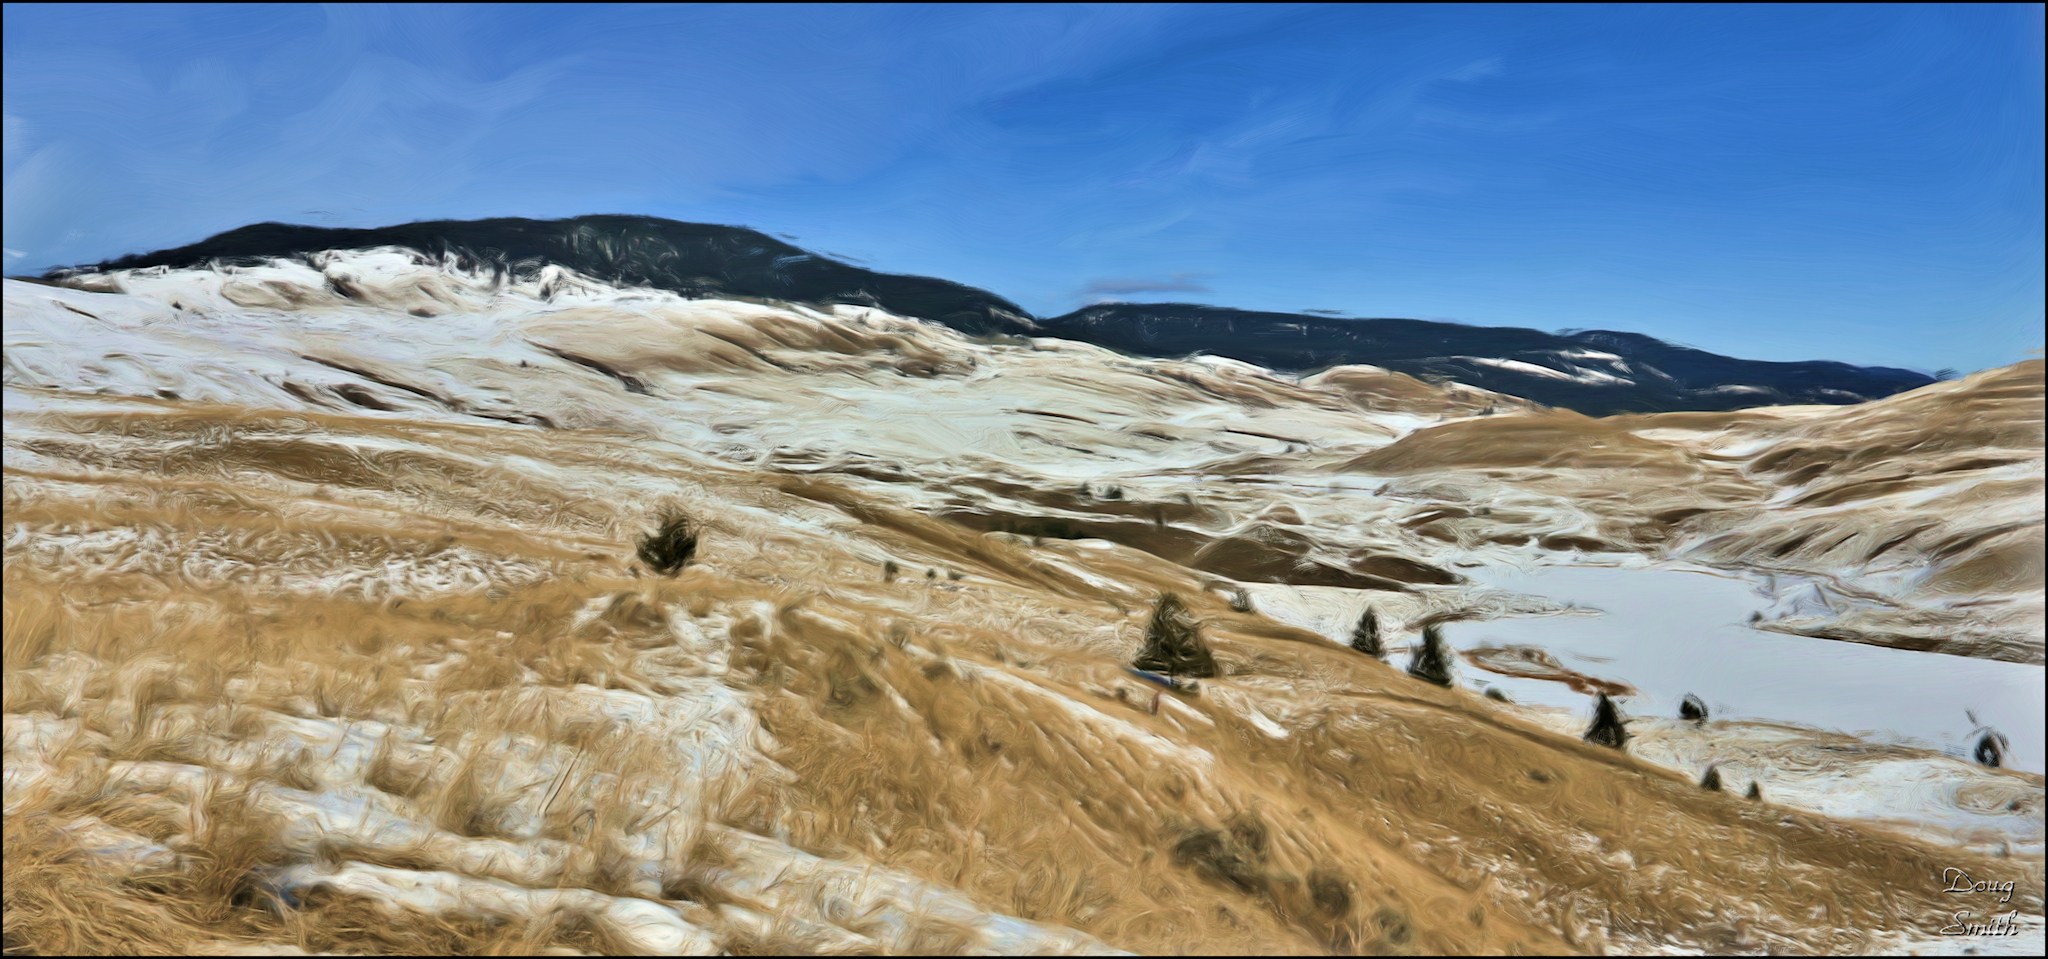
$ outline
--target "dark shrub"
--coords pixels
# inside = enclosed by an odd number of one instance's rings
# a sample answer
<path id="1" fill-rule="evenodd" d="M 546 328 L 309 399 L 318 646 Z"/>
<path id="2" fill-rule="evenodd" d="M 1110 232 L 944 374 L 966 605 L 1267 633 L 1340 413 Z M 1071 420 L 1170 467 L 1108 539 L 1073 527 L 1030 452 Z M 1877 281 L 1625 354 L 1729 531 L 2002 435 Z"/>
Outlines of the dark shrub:
<path id="1" fill-rule="evenodd" d="M 1974 752 L 1976 761 L 1985 766 L 1995 768 L 2002 766 L 2003 756 L 2009 747 L 2005 736 L 1995 731 L 1987 729 L 1977 742 Z"/>
<path id="2" fill-rule="evenodd" d="M 1489 686 L 1484 693 L 1487 698 L 1506 703 L 1511 701 L 1507 695 L 1498 687 Z"/>
<path id="3" fill-rule="evenodd" d="M 1373 920 L 1379 931 L 1374 943 L 1368 943 L 1368 954 L 1395 954 L 1410 951 L 1405 948 L 1413 937 L 1412 924 L 1406 914 L 1391 907 L 1383 906 L 1375 912 Z"/>
<path id="4" fill-rule="evenodd" d="M 1705 702 L 1695 695 L 1688 693 L 1681 702 L 1679 710 L 1679 718 L 1703 723 L 1708 717 L 1709 712 Z"/>
<path id="5" fill-rule="evenodd" d="M 892 559 L 886 560 L 883 566 L 883 582 L 892 582 L 899 572 L 901 567 Z"/>
<path id="6" fill-rule="evenodd" d="M 1211 830 L 1196 830 L 1185 835 L 1174 847 L 1175 864 L 1192 869 L 1212 881 L 1226 882 L 1244 892 L 1255 892 L 1264 885 L 1264 876 L 1248 852 L 1227 839 L 1224 834 Z"/>
<path id="7" fill-rule="evenodd" d="M 1762 800 L 1762 795 L 1759 782 L 1752 781 L 1746 794 L 1748 799 L 1755 800 Z"/>
<path id="8" fill-rule="evenodd" d="M 1199 635 L 1197 627 L 1176 594 L 1169 592 L 1162 595 L 1148 624 L 1145 645 L 1133 664 L 1137 668 L 1174 676 L 1211 677 L 1217 675 L 1217 667 L 1212 654 Z"/>
<path id="9" fill-rule="evenodd" d="M 657 530 L 640 541 L 637 551 L 638 558 L 656 572 L 672 576 L 678 573 L 693 557 L 698 544 L 698 534 L 690 520 L 682 514 L 669 514 L 664 516 Z"/>
<path id="10" fill-rule="evenodd" d="M 1347 883 L 1341 875 L 1326 869 L 1317 869 L 1311 873 L 1309 884 L 1312 901 L 1323 914 L 1331 918 L 1339 918 L 1351 912 L 1352 899 Z"/>
<path id="11" fill-rule="evenodd" d="M 1174 849 L 1175 863 L 1185 868 L 1191 868 L 1211 881 L 1227 883 L 1244 892 L 1256 892 L 1268 887 L 1268 878 L 1262 868 L 1267 861 L 1269 837 L 1265 825 L 1254 816 L 1247 814 L 1233 817 L 1226 830 L 1195 829 L 1185 833 Z"/>
<path id="12" fill-rule="evenodd" d="M 1717 766 L 1710 765 L 1704 774 L 1700 784 L 1702 789 L 1713 791 L 1721 791 L 1723 787 L 1723 782 Z"/>

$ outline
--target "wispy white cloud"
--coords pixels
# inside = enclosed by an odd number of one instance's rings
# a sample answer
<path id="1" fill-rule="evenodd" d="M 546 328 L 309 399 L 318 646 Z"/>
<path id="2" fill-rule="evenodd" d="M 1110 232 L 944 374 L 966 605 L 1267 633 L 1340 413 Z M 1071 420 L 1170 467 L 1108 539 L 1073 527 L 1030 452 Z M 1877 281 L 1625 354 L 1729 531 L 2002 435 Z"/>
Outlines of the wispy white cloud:
<path id="1" fill-rule="evenodd" d="M 1489 57 L 1473 61 L 1444 75 L 1442 79 L 1455 82 L 1470 82 L 1499 75 L 1502 71 L 1502 60 L 1498 57 Z"/>
<path id="2" fill-rule="evenodd" d="M 1211 287 L 1201 280 L 1209 274 L 1201 273 L 1178 272 L 1166 278 L 1102 278 L 1091 281 L 1082 288 L 1080 295 L 1087 297 L 1109 297 L 1125 295 L 1179 292 L 1211 292 Z"/>

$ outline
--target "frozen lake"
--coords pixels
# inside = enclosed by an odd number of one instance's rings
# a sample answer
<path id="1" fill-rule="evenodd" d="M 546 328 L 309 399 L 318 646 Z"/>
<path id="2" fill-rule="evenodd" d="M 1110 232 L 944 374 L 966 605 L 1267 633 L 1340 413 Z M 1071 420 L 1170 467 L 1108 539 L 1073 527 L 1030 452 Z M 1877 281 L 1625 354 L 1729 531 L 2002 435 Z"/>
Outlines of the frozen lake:
<path id="1" fill-rule="evenodd" d="M 1626 714 L 1676 717 L 1681 698 L 1693 692 L 1706 702 L 1715 717 L 1772 720 L 1852 733 L 1871 740 L 1907 742 L 1966 757 L 1975 741 L 1967 711 L 2010 738 L 2009 767 L 2034 772 L 2044 770 L 2044 667 L 1774 633 L 1746 626 L 1751 613 L 1766 610 L 1772 601 L 1758 580 L 1700 568 L 1553 566 L 1524 570 L 1492 568 L 1467 571 L 1478 584 L 1583 607 L 1586 612 L 1450 624 L 1445 637 L 1460 650 L 1483 646 L 1523 645 L 1543 648 L 1570 670 L 1632 685 L 1639 693 L 1622 701 Z M 1520 702 L 1570 707 L 1590 714 L 1589 697 L 1559 682 L 1501 676 L 1461 662 L 1461 679 L 1500 686 Z"/>

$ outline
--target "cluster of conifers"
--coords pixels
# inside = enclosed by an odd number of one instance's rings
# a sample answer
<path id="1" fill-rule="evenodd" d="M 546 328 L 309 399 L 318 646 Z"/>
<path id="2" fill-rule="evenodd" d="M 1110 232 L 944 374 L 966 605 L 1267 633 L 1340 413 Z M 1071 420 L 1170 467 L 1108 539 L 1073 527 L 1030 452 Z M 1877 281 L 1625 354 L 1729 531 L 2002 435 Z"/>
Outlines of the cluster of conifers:
<path id="1" fill-rule="evenodd" d="M 1216 661 L 1181 599 L 1171 591 L 1160 596 L 1148 625 L 1145 644 L 1131 665 L 1142 675 L 1155 676 L 1171 688 L 1193 690 L 1187 678 L 1210 678 L 1217 674 Z M 1424 629 L 1422 645 L 1411 653 L 1407 671 L 1411 676 L 1445 687 L 1452 686 L 1451 653 L 1438 624 L 1428 624 Z M 1598 695 L 1593 722 L 1583 737 L 1589 742 L 1620 750 L 1625 749 L 1628 739 L 1626 721 L 1612 699 L 1604 692 Z M 1387 653 L 1376 612 L 1368 607 L 1354 629 L 1350 645 L 1355 650 L 1378 659 Z M 1708 716 L 1706 704 L 1696 696 L 1688 694 L 1680 708 L 1681 718 L 1703 723 Z M 1702 778 L 1701 787 L 1715 791 L 1723 788 L 1718 768 L 1710 766 Z M 1752 799 L 1761 798 L 1760 786 L 1752 781 L 1747 795 Z"/>
<path id="2" fill-rule="evenodd" d="M 1164 675 L 1175 688 L 1184 688 L 1170 679 L 1182 677 L 1213 677 L 1217 670 L 1215 661 L 1179 597 L 1169 592 L 1158 600 L 1146 633 L 1146 643 L 1132 666 L 1139 671 Z M 1425 625 L 1421 645 L 1411 652 L 1407 670 L 1410 675 L 1446 688 L 1452 686 L 1452 656 L 1438 624 Z M 1587 742 L 1625 751 L 1629 738 L 1626 719 L 1610 695 L 1601 691 L 1596 700 L 1593 719 L 1583 736 Z M 1354 628 L 1349 646 L 1379 660 L 1388 653 L 1376 611 L 1368 606 Z M 1999 766 L 2005 749 L 2004 737 L 1987 729 L 1976 747 L 1976 759 L 1987 766 Z M 1679 705 L 1679 718 L 1702 724 L 1709 718 L 1709 707 L 1699 696 L 1688 693 Z M 1725 788 L 1717 765 L 1709 765 L 1700 781 L 1701 788 L 1718 791 Z M 1746 794 L 1749 799 L 1762 799 L 1760 785 L 1752 780 Z M 1233 597 L 1232 608 L 1246 612 L 1250 602 Z M 1490 687 L 1488 694 L 1497 700 L 1506 698 Z"/>
<path id="3" fill-rule="evenodd" d="M 1167 591 L 1157 602 L 1146 632 L 1146 643 L 1131 666 L 1142 673 L 1159 674 L 1171 688 L 1194 689 L 1182 679 L 1215 677 L 1217 664 L 1184 604 L 1176 594 Z M 699 535 L 690 520 L 679 512 L 664 515 L 658 528 L 638 543 L 637 557 L 658 573 L 674 576 L 694 557 Z M 1411 652 L 1407 672 L 1412 676 L 1443 687 L 1452 686 L 1451 655 L 1438 623 L 1424 626 L 1421 646 Z M 1601 692 L 1596 701 L 1593 720 L 1583 737 L 1588 742 L 1624 751 L 1629 738 L 1625 719 L 1608 693 Z M 1354 627 L 1350 647 L 1379 660 L 1387 655 L 1376 610 L 1368 606 Z M 1987 727 L 1976 745 L 1973 757 L 1984 766 L 1999 767 L 2008 748 L 2005 736 Z M 1679 718 L 1704 724 L 1710 712 L 1703 700 L 1689 692 L 1680 704 Z M 1724 788 L 1717 766 L 1709 766 L 1701 780 L 1702 789 L 1718 790 Z M 1250 597 L 1241 587 L 1231 594 L 1230 608 L 1241 613 L 1251 611 Z M 892 559 L 884 564 L 884 581 L 893 581 L 900 569 Z M 1747 794 L 1751 799 L 1761 798 L 1760 786 L 1752 781 Z M 1488 688 L 1488 695 L 1504 700 L 1496 689 Z M 949 572 L 949 579 L 961 579 L 959 572 Z M 937 570 L 928 570 L 927 579 L 936 578 Z"/>
<path id="4" fill-rule="evenodd" d="M 1451 685 L 1449 652 L 1439 626 L 1430 623 L 1424 627 L 1422 646 L 1412 653 L 1407 671 L 1412 676 L 1446 687 Z M 1583 737 L 1588 742 L 1624 751 L 1629 738 L 1626 722 L 1617 705 L 1606 692 L 1598 694 L 1592 722 Z M 1350 645 L 1354 650 L 1382 659 L 1386 653 L 1376 612 L 1368 606 L 1354 629 Z M 1709 714 L 1705 703 L 1696 696 L 1688 693 L 1680 707 L 1680 718 L 1703 723 Z M 1722 790 L 1722 780 L 1717 767 L 1709 766 L 1700 782 L 1703 789 Z M 1749 799 L 1761 798 L 1760 786 L 1752 781 L 1748 793 Z M 1495 698 L 1505 699 L 1490 687 L 1487 693 Z"/>

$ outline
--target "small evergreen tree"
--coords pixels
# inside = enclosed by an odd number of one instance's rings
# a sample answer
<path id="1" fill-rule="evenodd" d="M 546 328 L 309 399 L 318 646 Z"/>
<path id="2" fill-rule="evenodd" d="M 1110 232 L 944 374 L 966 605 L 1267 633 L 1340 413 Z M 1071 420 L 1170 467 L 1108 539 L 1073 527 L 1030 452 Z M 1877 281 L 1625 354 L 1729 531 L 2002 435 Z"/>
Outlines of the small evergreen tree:
<path id="1" fill-rule="evenodd" d="M 1710 765 L 1706 771 L 1700 783 L 1702 789 L 1713 791 L 1721 791 L 1723 787 L 1723 782 L 1716 766 Z"/>
<path id="2" fill-rule="evenodd" d="M 1704 722 L 1708 717 L 1709 712 L 1705 702 L 1695 695 L 1688 693 L 1681 702 L 1679 710 L 1680 718 L 1697 722 Z"/>
<path id="3" fill-rule="evenodd" d="M 1759 782 L 1752 781 L 1746 794 L 1748 799 L 1755 800 L 1762 800 L 1762 795 Z"/>
<path id="4" fill-rule="evenodd" d="M 1617 706 L 1605 692 L 1599 694 L 1593 722 L 1584 736 L 1586 741 L 1616 749 L 1624 749 L 1628 738 L 1625 728 L 1625 721 L 1620 714 Z"/>
<path id="5" fill-rule="evenodd" d="M 1383 658 L 1385 654 L 1380 635 L 1380 629 L 1376 611 L 1369 606 L 1363 613 L 1355 626 L 1350 643 L 1353 649 L 1376 658 Z"/>
<path id="6" fill-rule="evenodd" d="M 1448 687 L 1452 685 L 1450 653 L 1438 626 L 1433 624 L 1425 627 L 1422 647 L 1412 655 L 1408 671 L 1410 675 L 1438 685 Z"/>

